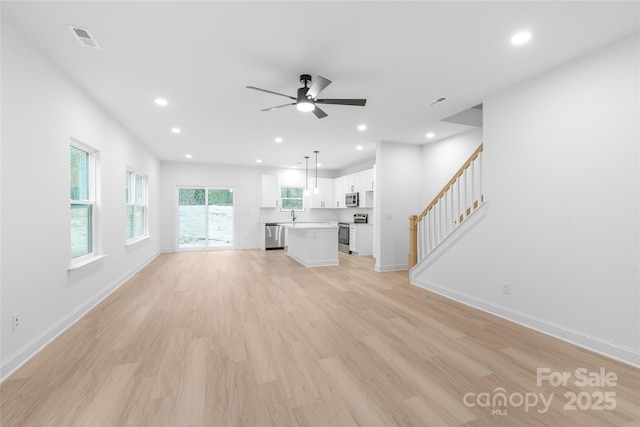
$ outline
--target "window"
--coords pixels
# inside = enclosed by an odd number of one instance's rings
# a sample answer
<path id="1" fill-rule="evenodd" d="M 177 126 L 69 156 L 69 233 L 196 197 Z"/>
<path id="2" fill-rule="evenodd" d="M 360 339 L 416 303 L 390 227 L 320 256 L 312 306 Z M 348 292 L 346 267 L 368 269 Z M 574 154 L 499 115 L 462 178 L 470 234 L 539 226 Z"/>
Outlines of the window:
<path id="1" fill-rule="evenodd" d="M 147 235 L 147 177 L 136 173 L 127 169 L 126 176 L 126 237 L 127 241 L 141 238 Z"/>
<path id="2" fill-rule="evenodd" d="M 230 188 L 178 188 L 178 247 L 184 249 L 233 247 L 234 243 L 234 191 Z"/>
<path id="3" fill-rule="evenodd" d="M 282 186 L 281 189 L 281 197 L 282 201 L 281 206 L 281 211 L 289 211 L 291 210 L 300 211 L 304 210 L 303 197 L 303 187 L 286 187 Z"/>
<path id="4" fill-rule="evenodd" d="M 95 236 L 96 202 L 95 185 L 96 153 L 73 143 L 70 147 L 70 203 L 71 259 L 75 262 L 90 258 L 96 254 Z"/>

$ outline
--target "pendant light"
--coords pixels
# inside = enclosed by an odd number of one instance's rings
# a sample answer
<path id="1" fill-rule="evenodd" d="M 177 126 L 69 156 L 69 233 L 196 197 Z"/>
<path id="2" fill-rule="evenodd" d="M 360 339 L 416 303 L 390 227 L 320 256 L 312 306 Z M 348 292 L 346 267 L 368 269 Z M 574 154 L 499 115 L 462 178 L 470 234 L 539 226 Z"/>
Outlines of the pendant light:
<path id="1" fill-rule="evenodd" d="M 304 196 L 309 195 L 308 182 L 308 164 L 309 156 L 305 156 L 305 185 Z"/>
<path id="2" fill-rule="evenodd" d="M 315 173 L 316 177 L 315 182 L 314 194 L 319 194 L 318 183 L 318 178 L 317 174 L 318 170 L 318 161 L 317 159 L 319 151 L 315 150 L 317 151 L 314 151 L 315 155 Z"/>

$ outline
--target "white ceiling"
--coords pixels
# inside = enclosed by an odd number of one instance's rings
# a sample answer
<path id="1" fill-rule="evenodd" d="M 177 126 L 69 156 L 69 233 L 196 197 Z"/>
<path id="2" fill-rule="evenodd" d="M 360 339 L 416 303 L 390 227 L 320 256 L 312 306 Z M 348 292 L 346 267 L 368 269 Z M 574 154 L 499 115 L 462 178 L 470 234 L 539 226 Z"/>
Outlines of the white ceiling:
<path id="1" fill-rule="evenodd" d="M 162 160 L 251 165 L 260 157 L 266 166 L 290 167 L 317 150 L 324 169 L 340 169 L 375 159 L 375 142 L 384 141 L 424 144 L 427 131 L 435 133 L 435 140 L 463 132 L 471 127 L 439 121 L 482 102 L 485 96 L 639 30 L 639 2 L 635 1 L 512 1 L 438 1 L 353 1 L 218 2 L 214 1 L 2 2 L 2 14 Z M 251 85 L 294 96 L 302 73 L 325 76 L 334 82 L 320 96 L 324 98 L 367 98 L 366 107 L 323 105 L 328 117 L 320 119 L 291 107 L 265 112 L 259 110 L 289 102 L 285 98 L 244 88 Z M 102 50 L 81 47 L 67 27 L 68 23 L 90 29 Z M 508 41 L 513 34 L 526 28 L 534 35 L 528 44 L 514 48 Z M 430 108 L 427 103 L 440 96 L 450 96 L 449 101 Z M 152 100 L 162 95 L 171 104 L 159 109 Z M 169 132 L 174 125 L 183 129 L 179 136 Z M 362 122 L 369 127 L 364 133 L 355 128 Z M 279 145 L 273 141 L 278 135 L 285 140 Z"/>

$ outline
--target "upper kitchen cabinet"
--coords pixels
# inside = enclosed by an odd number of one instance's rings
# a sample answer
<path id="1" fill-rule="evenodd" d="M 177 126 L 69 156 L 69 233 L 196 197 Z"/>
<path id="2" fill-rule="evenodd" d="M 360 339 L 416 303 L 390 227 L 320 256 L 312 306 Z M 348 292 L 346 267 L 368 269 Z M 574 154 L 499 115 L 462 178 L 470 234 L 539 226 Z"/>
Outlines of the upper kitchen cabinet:
<path id="1" fill-rule="evenodd" d="M 279 207 L 280 195 L 279 184 L 277 175 L 262 175 L 261 180 L 261 207 L 266 208 L 275 208 Z"/>
<path id="2" fill-rule="evenodd" d="M 311 196 L 311 208 L 336 208 L 334 197 L 334 179 L 326 178 L 318 178 L 317 183 L 318 193 L 316 194 L 313 188 L 310 188 Z M 315 179 L 313 183 L 315 187 Z"/>
<path id="3" fill-rule="evenodd" d="M 358 191 L 374 191 L 374 169 L 370 169 L 362 172 L 362 188 Z"/>
<path id="4" fill-rule="evenodd" d="M 363 208 L 374 208 L 374 190 L 375 186 L 374 177 L 374 169 L 370 169 L 362 172 L 360 174 L 359 201 L 360 201 L 359 206 Z"/>
<path id="5" fill-rule="evenodd" d="M 373 169 L 369 169 L 363 171 L 351 174 L 346 176 L 347 180 L 347 193 L 363 192 L 368 191 L 374 191 L 374 176 Z"/>
<path id="6" fill-rule="evenodd" d="M 342 176 L 344 177 L 339 177 L 334 179 L 334 189 L 333 198 L 334 202 L 333 204 L 333 208 L 346 208 L 345 203 L 345 194 L 349 192 L 348 187 L 347 176 Z"/>
<path id="7" fill-rule="evenodd" d="M 362 181 L 361 172 L 357 172 L 359 173 L 355 173 L 348 175 L 347 176 L 347 193 L 350 193 L 359 192 L 362 185 Z"/>
<path id="8" fill-rule="evenodd" d="M 349 193 L 359 193 L 360 207 L 373 207 L 373 191 L 375 186 L 374 181 L 374 170 L 372 169 L 367 170 L 347 175 L 334 179 L 334 208 L 345 208 L 345 195 Z"/>

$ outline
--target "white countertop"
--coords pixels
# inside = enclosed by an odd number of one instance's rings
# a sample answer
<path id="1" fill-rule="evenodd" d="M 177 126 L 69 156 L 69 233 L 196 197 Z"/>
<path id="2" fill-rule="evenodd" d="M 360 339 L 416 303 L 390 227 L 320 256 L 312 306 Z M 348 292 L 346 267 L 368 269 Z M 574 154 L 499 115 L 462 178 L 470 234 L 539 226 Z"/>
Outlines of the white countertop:
<path id="1" fill-rule="evenodd" d="M 291 229 L 307 229 L 311 230 L 326 229 L 337 229 L 338 226 L 329 222 L 288 222 L 284 223 L 279 223 L 277 224 Z"/>

